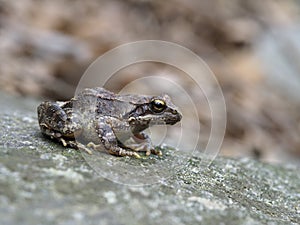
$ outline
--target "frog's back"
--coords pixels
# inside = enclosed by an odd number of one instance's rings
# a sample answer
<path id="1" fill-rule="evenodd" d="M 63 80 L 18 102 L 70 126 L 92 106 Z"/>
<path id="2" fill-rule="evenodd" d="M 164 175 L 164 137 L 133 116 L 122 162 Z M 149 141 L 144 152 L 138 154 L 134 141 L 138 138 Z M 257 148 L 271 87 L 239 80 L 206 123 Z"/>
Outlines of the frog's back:
<path id="1" fill-rule="evenodd" d="M 77 99 L 82 99 L 83 101 L 86 99 L 93 98 L 91 99 L 96 98 L 104 100 L 112 100 L 121 102 L 125 102 L 133 104 L 141 104 L 148 103 L 151 99 L 153 96 L 142 95 L 130 94 L 116 94 L 101 87 L 96 87 L 94 88 L 87 88 L 78 94 Z"/>
<path id="2" fill-rule="evenodd" d="M 90 88 L 85 89 L 75 97 L 76 104 L 82 113 L 86 113 L 88 110 L 88 113 L 95 113 L 96 115 L 119 116 L 124 114 L 132 109 L 133 105 L 129 102 L 127 98 L 123 99 L 122 95 L 118 95 L 105 89 L 100 87 Z"/>
<path id="3" fill-rule="evenodd" d="M 106 99 L 114 99 L 116 95 L 116 94 L 105 89 L 100 87 L 96 87 L 94 88 L 87 88 L 80 92 L 75 98 L 80 101 L 84 101 L 86 99 L 93 99 L 97 98 Z"/>

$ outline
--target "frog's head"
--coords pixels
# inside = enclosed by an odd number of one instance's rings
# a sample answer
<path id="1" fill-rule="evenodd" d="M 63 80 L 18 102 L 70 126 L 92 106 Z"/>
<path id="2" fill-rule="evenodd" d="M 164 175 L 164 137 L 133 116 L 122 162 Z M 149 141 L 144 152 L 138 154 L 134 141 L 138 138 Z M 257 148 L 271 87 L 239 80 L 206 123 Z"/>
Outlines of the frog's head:
<path id="1" fill-rule="evenodd" d="M 152 125 L 163 124 L 173 125 L 181 120 L 182 116 L 175 105 L 172 102 L 169 96 L 165 94 L 165 95 L 150 97 L 144 98 L 144 101 L 139 104 L 137 104 L 135 109 L 131 112 L 128 118 L 128 121 L 131 126 L 145 126 L 147 127 Z"/>

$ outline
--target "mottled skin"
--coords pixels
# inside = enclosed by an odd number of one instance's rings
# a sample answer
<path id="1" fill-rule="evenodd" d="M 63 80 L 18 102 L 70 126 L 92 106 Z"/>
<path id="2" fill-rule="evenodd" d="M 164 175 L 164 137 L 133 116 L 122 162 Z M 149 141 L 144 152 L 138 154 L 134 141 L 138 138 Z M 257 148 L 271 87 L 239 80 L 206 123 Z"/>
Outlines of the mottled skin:
<path id="1" fill-rule="evenodd" d="M 87 88 L 69 101 L 63 102 L 51 102 L 47 101 L 42 103 L 38 106 L 38 118 L 40 127 L 43 134 L 57 140 L 66 146 L 84 150 L 90 154 L 92 149 L 105 150 L 111 154 L 121 156 L 133 156 L 139 158 L 138 151 L 145 151 L 146 155 L 153 154 L 162 155 L 161 151 L 156 150 L 152 145 L 149 137 L 142 131 L 150 126 L 158 124 L 168 124 L 172 125 L 181 120 L 181 115 L 180 113 L 167 95 L 157 96 L 131 95 L 132 94 L 121 95 L 115 94 L 102 88 Z"/>

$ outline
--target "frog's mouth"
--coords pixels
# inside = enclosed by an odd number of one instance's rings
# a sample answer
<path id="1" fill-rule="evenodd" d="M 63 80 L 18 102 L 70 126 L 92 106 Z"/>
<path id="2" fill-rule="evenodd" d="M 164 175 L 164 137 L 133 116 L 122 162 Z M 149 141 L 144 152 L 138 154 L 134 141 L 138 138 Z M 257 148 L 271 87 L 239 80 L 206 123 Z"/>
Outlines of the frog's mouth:
<path id="1" fill-rule="evenodd" d="M 172 114 L 172 116 L 171 116 L 168 118 L 167 118 L 165 122 L 167 123 L 165 124 L 173 125 L 180 121 L 181 121 L 182 117 L 183 116 L 179 113 L 175 113 L 177 114 Z"/>
<path id="2" fill-rule="evenodd" d="M 178 110 L 169 108 L 170 109 L 167 109 L 164 113 L 164 119 L 165 123 L 169 125 L 173 125 L 180 121 L 181 121 L 182 117 L 182 115 Z"/>
<path id="3" fill-rule="evenodd" d="M 129 118 L 128 122 L 133 126 L 142 125 L 146 125 L 150 126 L 155 125 L 172 125 L 180 121 L 182 117 L 180 113 L 173 113 L 169 112 L 171 113 L 158 114 L 156 115 L 152 114 L 148 114 L 136 117 L 133 117 Z"/>

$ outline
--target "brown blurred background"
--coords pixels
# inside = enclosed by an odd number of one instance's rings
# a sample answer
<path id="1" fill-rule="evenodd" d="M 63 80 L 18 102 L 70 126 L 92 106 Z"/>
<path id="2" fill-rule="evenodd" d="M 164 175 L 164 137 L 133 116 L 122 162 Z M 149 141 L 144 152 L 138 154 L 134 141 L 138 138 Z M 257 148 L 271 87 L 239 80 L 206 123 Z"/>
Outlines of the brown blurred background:
<path id="1" fill-rule="evenodd" d="M 24 0 L 18 1 L 0 0 L 0 89 L 11 94 L 51 99 L 67 99 L 73 96 L 78 81 L 90 63 L 103 53 L 123 43 L 146 39 L 156 39 L 174 42 L 189 48 L 203 58 L 216 75 L 224 93 L 227 107 L 227 128 L 221 154 L 236 157 L 249 157 L 270 162 L 300 163 L 300 72 L 300 29 L 299 22 L 300 2 L 289 0 L 276 1 L 272 0 L 234 0 L 228 1 L 210 0 L 170 0 L 166 1 L 154 0 L 54 0 L 50 1 L 34 0 Z M 121 86 L 133 79 L 134 75 L 121 81 L 115 86 Z M 206 121 L 204 113 L 200 121 Z"/>

